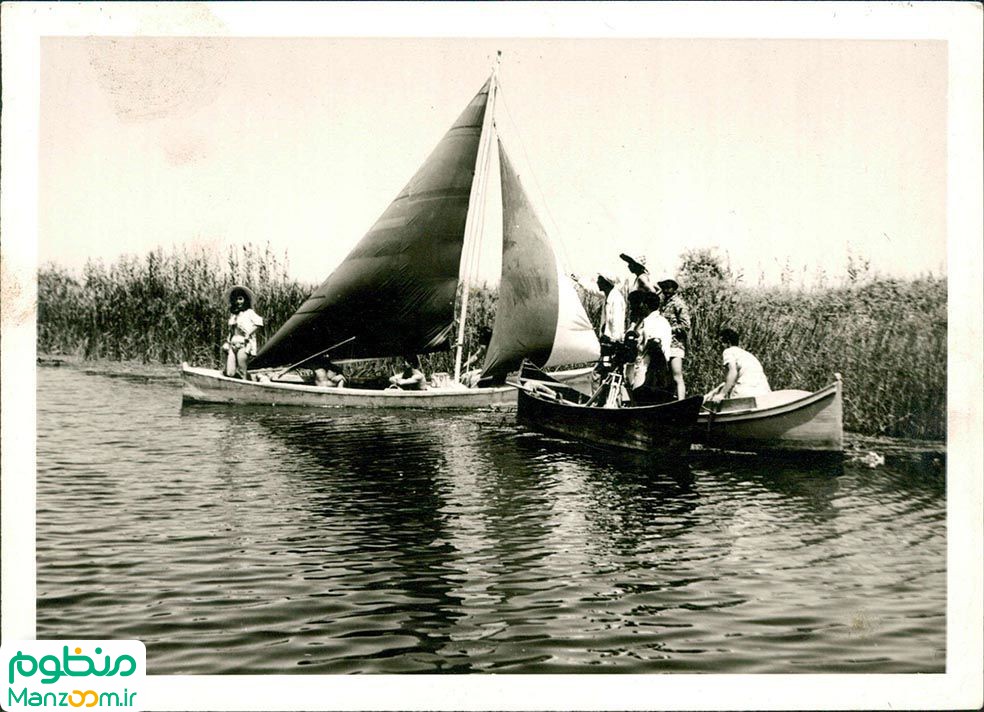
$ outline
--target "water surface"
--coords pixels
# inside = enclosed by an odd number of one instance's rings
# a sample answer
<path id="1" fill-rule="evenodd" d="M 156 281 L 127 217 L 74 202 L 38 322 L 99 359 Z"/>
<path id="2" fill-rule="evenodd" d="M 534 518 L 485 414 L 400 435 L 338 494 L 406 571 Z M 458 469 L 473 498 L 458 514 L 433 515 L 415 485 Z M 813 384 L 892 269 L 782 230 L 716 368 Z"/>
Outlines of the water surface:
<path id="1" fill-rule="evenodd" d="M 134 638 L 145 641 L 151 674 L 477 672 L 540 673 L 571 672 L 864 673 L 945 672 L 945 488 L 942 474 L 848 463 L 840 467 L 701 456 L 681 465 L 592 450 L 522 429 L 509 412 L 436 413 L 182 406 L 177 378 L 86 374 L 71 368 L 38 369 L 37 637 Z"/>

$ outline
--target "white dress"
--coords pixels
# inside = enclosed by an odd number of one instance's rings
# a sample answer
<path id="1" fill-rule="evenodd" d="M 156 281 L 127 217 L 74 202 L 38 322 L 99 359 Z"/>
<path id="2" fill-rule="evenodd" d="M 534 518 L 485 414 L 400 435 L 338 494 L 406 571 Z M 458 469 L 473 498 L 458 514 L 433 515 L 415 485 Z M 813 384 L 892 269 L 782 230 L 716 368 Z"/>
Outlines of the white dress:
<path id="1" fill-rule="evenodd" d="M 250 308 L 229 316 L 228 325 L 234 327 L 233 346 L 241 349 L 240 342 L 245 344 L 246 354 L 255 355 L 257 350 L 256 333 L 257 328 L 264 325 L 263 318 Z"/>

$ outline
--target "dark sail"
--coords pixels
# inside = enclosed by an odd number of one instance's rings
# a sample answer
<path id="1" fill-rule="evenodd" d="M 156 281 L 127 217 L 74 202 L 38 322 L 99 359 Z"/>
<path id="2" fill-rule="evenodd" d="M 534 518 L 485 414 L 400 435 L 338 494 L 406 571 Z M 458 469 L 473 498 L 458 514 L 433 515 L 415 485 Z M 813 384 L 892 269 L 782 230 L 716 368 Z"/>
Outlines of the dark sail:
<path id="1" fill-rule="evenodd" d="M 265 343 L 250 365 L 251 369 L 293 364 L 350 337 L 355 338 L 331 354 L 336 358 L 368 358 L 446 350 L 454 319 L 454 305 L 464 233 L 489 87 L 487 81 L 402 191 L 339 266 L 282 327 Z"/>
<path id="2" fill-rule="evenodd" d="M 502 196 L 503 237 L 502 271 L 494 329 L 483 368 L 483 376 L 501 381 L 509 371 L 517 370 L 525 357 L 538 366 L 545 366 L 594 361 L 599 356 L 599 346 L 589 320 L 572 286 L 560 268 L 548 235 L 530 203 L 510 159 L 499 141 Z"/>

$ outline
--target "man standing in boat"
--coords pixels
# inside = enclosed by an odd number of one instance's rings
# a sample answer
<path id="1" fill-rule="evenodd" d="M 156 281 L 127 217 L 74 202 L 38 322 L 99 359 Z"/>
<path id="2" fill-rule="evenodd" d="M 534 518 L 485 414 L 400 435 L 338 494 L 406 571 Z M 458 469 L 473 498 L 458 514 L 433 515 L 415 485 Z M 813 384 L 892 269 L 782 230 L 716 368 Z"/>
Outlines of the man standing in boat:
<path id="1" fill-rule="evenodd" d="M 659 291 L 653 284 L 646 265 L 646 255 L 636 253 L 634 256 L 623 252 L 619 257 L 626 262 L 629 270 L 633 275 L 633 281 L 630 287 L 630 292 L 640 291 L 654 293 Z"/>
<path id="2" fill-rule="evenodd" d="M 686 396 L 686 390 L 683 373 L 683 361 L 691 324 L 689 309 L 686 303 L 678 292 L 679 286 L 675 279 L 667 277 L 659 281 L 657 285 L 663 296 L 662 311 L 672 330 L 672 339 L 669 355 L 671 372 L 676 385 L 677 400 L 683 400 Z"/>
<path id="3" fill-rule="evenodd" d="M 612 369 L 612 360 L 615 350 L 619 348 L 625 334 L 627 311 L 626 302 L 620 290 L 615 288 L 616 280 L 611 274 L 599 273 L 596 280 L 597 288 L 573 274 L 571 276 L 577 285 L 589 293 L 604 296 L 600 318 L 599 336 L 601 354 L 593 374 L 593 388 L 596 389 Z"/>
<path id="4" fill-rule="evenodd" d="M 604 341 L 617 342 L 622 340 L 625 332 L 626 318 L 626 302 L 620 290 L 615 289 L 616 281 L 612 275 L 605 273 L 599 273 L 596 281 L 597 289 L 591 284 L 581 280 L 575 275 L 571 275 L 579 286 L 588 292 L 596 295 L 600 293 L 604 298 L 600 320 L 599 337 Z"/>

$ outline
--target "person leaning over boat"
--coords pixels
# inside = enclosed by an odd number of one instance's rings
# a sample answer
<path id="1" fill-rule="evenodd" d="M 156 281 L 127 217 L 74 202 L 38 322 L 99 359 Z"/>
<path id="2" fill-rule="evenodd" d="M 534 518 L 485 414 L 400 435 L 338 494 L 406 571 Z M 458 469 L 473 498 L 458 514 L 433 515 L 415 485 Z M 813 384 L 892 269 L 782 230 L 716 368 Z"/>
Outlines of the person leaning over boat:
<path id="1" fill-rule="evenodd" d="M 646 256 L 637 252 L 634 256 L 623 252 L 619 257 L 626 262 L 629 270 L 633 275 L 633 280 L 629 292 L 641 291 L 655 293 L 659 290 L 653 283 L 646 267 Z"/>
<path id="2" fill-rule="evenodd" d="M 683 400 L 686 396 L 686 389 L 683 373 L 683 362 L 691 325 L 691 320 L 688 306 L 678 292 L 679 286 L 676 280 L 668 277 L 659 281 L 657 285 L 664 298 L 662 309 L 663 314 L 671 326 L 672 334 L 672 340 L 669 353 L 670 367 L 676 386 L 676 400 Z"/>
<path id="3" fill-rule="evenodd" d="M 424 390 L 426 387 L 426 380 L 423 372 L 419 367 L 419 360 L 417 356 L 413 355 L 405 355 L 403 358 L 403 367 L 401 372 L 390 377 L 390 388 L 398 388 L 404 390 Z"/>
<path id="4" fill-rule="evenodd" d="M 249 359 L 256 354 L 257 348 L 256 334 L 259 327 L 263 326 L 264 320 L 253 309 L 254 297 L 252 291 L 245 286 L 234 285 L 227 294 L 230 311 L 228 322 L 229 334 L 221 349 L 227 352 L 224 376 L 247 378 L 247 367 Z"/>
<path id="5" fill-rule="evenodd" d="M 345 378 L 340 367 L 333 363 L 329 357 L 325 356 L 313 365 L 314 385 L 324 387 L 340 388 L 345 386 Z"/>
<path id="6" fill-rule="evenodd" d="M 719 338 L 724 347 L 722 358 L 726 373 L 725 380 L 706 396 L 704 399 L 715 403 L 730 398 L 753 397 L 771 392 L 770 385 L 759 360 L 751 353 L 739 347 L 740 337 L 737 331 L 726 326 L 719 331 Z"/>
<path id="7" fill-rule="evenodd" d="M 634 362 L 628 366 L 626 379 L 629 386 L 633 402 L 637 404 L 652 404 L 668 402 L 674 400 L 673 383 L 668 365 L 672 338 L 671 328 L 667 319 L 662 315 L 660 307 L 661 299 L 657 292 L 635 291 L 630 294 L 630 302 L 636 321 L 633 327 L 638 336 L 637 354 Z"/>

